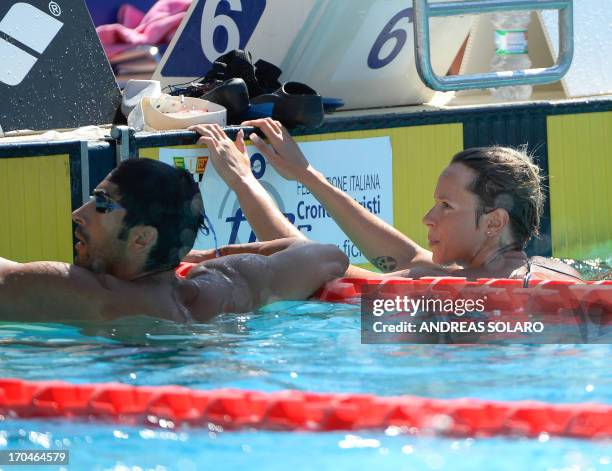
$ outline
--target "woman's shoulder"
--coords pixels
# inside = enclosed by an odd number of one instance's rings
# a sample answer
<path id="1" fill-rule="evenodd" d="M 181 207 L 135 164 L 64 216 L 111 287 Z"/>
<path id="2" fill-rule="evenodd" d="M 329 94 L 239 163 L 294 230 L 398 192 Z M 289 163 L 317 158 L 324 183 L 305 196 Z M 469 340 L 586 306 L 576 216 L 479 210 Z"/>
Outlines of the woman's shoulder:
<path id="1" fill-rule="evenodd" d="M 571 281 L 582 280 L 582 275 L 575 269 L 569 265 L 559 260 L 538 256 L 529 258 L 529 263 L 531 267 L 531 279 L 558 280 L 566 280 Z"/>

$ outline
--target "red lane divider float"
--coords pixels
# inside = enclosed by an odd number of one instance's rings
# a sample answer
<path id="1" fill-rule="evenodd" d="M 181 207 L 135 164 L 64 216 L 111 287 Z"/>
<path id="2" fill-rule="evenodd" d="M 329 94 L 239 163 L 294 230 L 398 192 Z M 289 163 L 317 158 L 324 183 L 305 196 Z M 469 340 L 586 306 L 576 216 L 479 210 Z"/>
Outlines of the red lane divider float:
<path id="1" fill-rule="evenodd" d="M 207 426 L 212 423 L 226 430 L 246 428 L 287 431 L 337 431 L 378 430 L 395 427 L 406 433 L 438 434 L 452 436 L 481 436 L 510 435 L 534 437 L 542 433 L 551 435 L 588 439 L 612 438 L 612 406 L 600 404 L 550 404 L 532 401 L 508 402 L 461 399 L 443 400 L 409 396 L 385 397 L 362 394 L 331 394 L 291 391 L 269 393 L 240 390 L 194 390 L 177 386 L 145 387 L 114 383 L 98 384 L 72 384 L 58 381 L 34 382 L 12 379 L 0 379 L 0 413 L 6 417 L 31 418 L 76 418 L 109 420 L 130 425 L 143 424 L 172 428 L 185 424 L 193 426 Z"/>
<path id="2" fill-rule="evenodd" d="M 518 279 L 479 279 L 475 281 L 468 281 L 464 278 L 452 277 L 425 277 L 416 280 L 405 278 L 340 278 L 326 284 L 314 295 L 315 299 L 327 302 L 349 302 L 361 297 L 365 293 L 376 293 L 382 296 L 405 295 L 415 297 L 441 297 L 447 299 L 479 299 L 486 298 L 488 307 L 499 310 L 536 309 L 554 313 L 560 309 L 582 309 L 592 311 L 597 311 L 605 317 L 604 325 L 612 322 L 612 280 L 607 280 L 592 282 L 564 281 L 531 281 L 528 287 L 523 287 L 523 281 Z"/>
<path id="3" fill-rule="evenodd" d="M 597 320 L 599 325 L 612 324 L 612 280 L 593 281 L 589 282 L 549 280 L 532 280 L 526 288 L 521 279 L 512 279 L 481 278 L 475 281 L 469 281 L 465 278 L 457 277 L 424 277 L 417 279 L 399 277 L 385 278 L 369 278 L 347 277 L 334 280 L 326 284 L 314 294 L 313 299 L 328 302 L 351 302 L 376 289 L 384 296 L 399 295 L 417 297 L 442 297 L 446 299 L 479 299 L 487 298 L 490 310 L 512 311 L 529 309 L 532 313 L 535 310 L 553 313 L 563 309 L 581 310 L 585 313 L 594 311 L 600 316 Z M 196 264 L 183 262 L 176 269 L 176 275 L 184 279 Z"/>

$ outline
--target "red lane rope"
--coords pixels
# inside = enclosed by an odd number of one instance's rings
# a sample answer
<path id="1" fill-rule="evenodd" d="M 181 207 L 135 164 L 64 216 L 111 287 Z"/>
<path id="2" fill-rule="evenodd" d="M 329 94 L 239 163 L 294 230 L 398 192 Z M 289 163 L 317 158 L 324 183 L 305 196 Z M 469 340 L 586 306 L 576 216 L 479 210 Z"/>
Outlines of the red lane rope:
<path id="1" fill-rule="evenodd" d="M 289 431 L 336 431 L 379 430 L 398 426 L 403 432 L 463 436 L 515 435 L 533 437 L 543 433 L 550 435 L 589 439 L 612 438 L 612 406 L 592 403 L 568 404 L 550 404 L 532 401 L 514 402 L 489 401 L 473 399 L 431 399 L 411 396 L 385 397 L 363 394 L 333 394 L 291 391 L 269 393 L 241 390 L 194 390 L 177 386 L 145 387 L 115 383 L 87 384 L 73 384 L 57 381 L 25 381 L 17 379 L 0 379 L 0 413 L 6 417 L 31 418 L 74 418 L 110 420 L 130 425 L 143 424 L 172 428 L 185 424 L 193 426 L 207 426 L 212 423 L 226 430 L 246 428 Z"/>
<path id="2" fill-rule="evenodd" d="M 359 298 L 366 292 L 371 294 L 374 290 L 384 296 L 398 295 L 421 296 L 436 296 L 448 299 L 462 298 L 466 299 L 485 298 L 494 309 L 508 309 L 512 310 L 528 308 L 554 312 L 560 309 L 577 309 L 598 310 L 608 317 L 612 316 L 612 280 L 589 282 L 547 280 L 530 282 L 528 287 L 523 287 L 523 281 L 518 279 L 493 279 L 485 278 L 474 281 L 468 281 L 464 278 L 452 277 L 425 277 L 420 279 L 394 278 L 379 279 L 373 278 L 339 278 L 324 285 L 314 296 L 317 300 L 328 302 L 345 302 Z"/>
<path id="3" fill-rule="evenodd" d="M 334 280 L 326 284 L 314 294 L 313 299 L 326 302 L 349 302 L 362 297 L 366 288 L 371 295 L 373 286 L 377 288 L 382 295 L 434 296 L 450 299 L 462 298 L 467 299 L 486 298 L 491 308 L 504 311 L 513 311 L 525 309 L 554 313 L 561 309 L 580 309 L 584 311 L 596 310 L 605 316 L 598 321 L 602 325 L 612 324 L 612 280 L 593 281 L 587 282 L 551 280 L 534 280 L 529 282 L 528 287 L 523 287 L 523 280 L 511 279 L 481 278 L 475 281 L 469 281 L 465 278 L 457 277 L 425 277 L 414 279 L 397 277 L 384 279 L 372 278 L 347 277 Z M 176 275 L 182 278 L 186 277 L 195 264 L 183 262 L 176 269 Z"/>

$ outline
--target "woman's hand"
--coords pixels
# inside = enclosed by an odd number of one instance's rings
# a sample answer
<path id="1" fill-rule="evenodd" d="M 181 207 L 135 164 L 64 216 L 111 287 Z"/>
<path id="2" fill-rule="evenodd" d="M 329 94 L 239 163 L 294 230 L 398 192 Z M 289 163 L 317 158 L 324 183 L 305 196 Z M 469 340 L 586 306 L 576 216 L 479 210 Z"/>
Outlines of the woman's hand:
<path id="1" fill-rule="evenodd" d="M 231 140 L 217 124 L 203 124 L 190 127 L 189 130 L 195 131 L 201 135 L 197 143 L 208 147 L 210 154 L 210 158 L 216 170 L 230 188 L 234 189 L 236 184 L 247 179 L 254 178 L 252 173 L 250 160 L 244 142 L 244 134 L 242 130 L 239 131 L 235 142 Z"/>
<path id="2" fill-rule="evenodd" d="M 261 119 L 243 122 L 242 125 L 247 126 L 254 126 L 260 129 L 269 140 L 270 145 L 267 145 L 257 134 L 252 134 L 248 137 L 255 146 L 267 159 L 271 163 L 278 173 L 286 179 L 300 181 L 307 176 L 308 171 L 312 168 L 295 142 L 287 130 L 283 127 L 281 123 L 270 118 Z"/>

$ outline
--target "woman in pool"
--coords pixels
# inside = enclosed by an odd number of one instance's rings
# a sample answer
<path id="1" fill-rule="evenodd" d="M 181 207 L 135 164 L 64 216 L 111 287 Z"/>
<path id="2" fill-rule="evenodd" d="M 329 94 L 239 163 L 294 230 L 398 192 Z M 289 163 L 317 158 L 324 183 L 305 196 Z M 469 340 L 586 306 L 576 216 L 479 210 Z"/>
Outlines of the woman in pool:
<path id="1" fill-rule="evenodd" d="M 428 230 L 429 251 L 355 202 L 352 197 L 329 183 L 324 176 L 310 165 L 286 129 L 278 122 L 268 118 L 242 123 L 260 128 L 269 140 L 269 145 L 255 134 L 249 136 L 252 142 L 284 178 L 298 181 L 307 187 L 371 263 L 389 276 L 419 277 L 424 276 L 455 276 L 473 279 L 483 277 L 532 279 L 580 280 L 580 274 L 568 265 L 541 257 L 528 258 L 524 250 L 530 238 L 537 235 L 544 201 L 539 169 L 526 154 L 510 148 L 494 147 L 467 149 L 455 155 L 439 177 L 434 193 L 434 205 L 422 219 Z M 268 240 L 301 234 L 280 212 L 267 192 L 253 176 L 241 133 L 234 144 L 217 125 L 201 125 L 191 128 L 201 134 L 200 143 L 208 146 L 213 164 L 226 183 L 235 191 L 245 214 L 259 240 Z M 375 276 L 379 274 L 351 266 L 346 276 Z"/>

